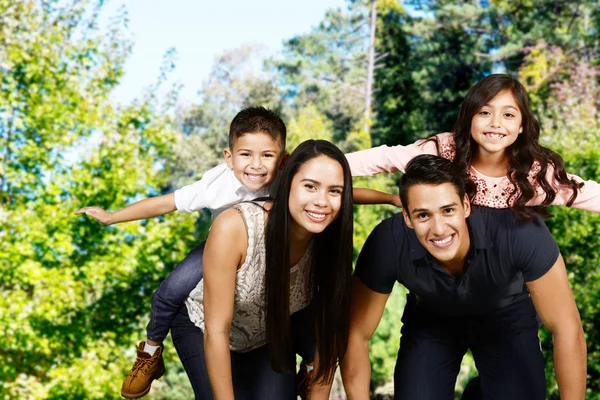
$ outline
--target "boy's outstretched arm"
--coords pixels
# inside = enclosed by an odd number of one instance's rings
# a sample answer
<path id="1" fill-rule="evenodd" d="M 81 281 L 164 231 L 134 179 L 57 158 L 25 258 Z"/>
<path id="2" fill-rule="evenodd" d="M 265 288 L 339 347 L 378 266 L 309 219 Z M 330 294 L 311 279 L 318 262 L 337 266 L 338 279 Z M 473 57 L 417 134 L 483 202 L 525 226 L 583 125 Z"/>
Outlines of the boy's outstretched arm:
<path id="1" fill-rule="evenodd" d="M 139 220 L 167 214 L 176 210 L 176 206 L 174 198 L 174 192 L 169 194 L 148 198 L 134 203 L 126 207 L 114 212 L 108 212 L 97 206 L 85 207 L 75 211 L 75 214 L 84 214 L 95 219 L 105 225 L 109 225 L 117 223 Z"/>
<path id="2" fill-rule="evenodd" d="M 376 190 L 361 188 L 353 188 L 353 200 L 355 204 L 388 204 L 393 205 L 397 207 L 401 207 L 401 203 L 400 198 L 398 194 L 392 194 L 381 192 Z"/>

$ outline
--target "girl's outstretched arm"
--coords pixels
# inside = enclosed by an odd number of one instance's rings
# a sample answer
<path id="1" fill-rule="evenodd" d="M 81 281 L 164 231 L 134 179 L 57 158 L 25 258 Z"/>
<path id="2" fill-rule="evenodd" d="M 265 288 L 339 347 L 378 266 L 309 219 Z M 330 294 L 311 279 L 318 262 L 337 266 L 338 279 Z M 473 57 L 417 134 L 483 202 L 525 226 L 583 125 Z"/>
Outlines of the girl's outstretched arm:
<path id="1" fill-rule="evenodd" d="M 401 207 L 400 198 L 398 194 L 392 194 L 370 189 L 360 188 L 353 188 L 353 198 L 354 204 L 386 204 L 393 205 L 397 207 Z"/>
<path id="2" fill-rule="evenodd" d="M 173 193 L 149 198 L 136 202 L 115 212 L 109 212 L 97 206 L 86 207 L 76 210 L 75 215 L 84 214 L 95 219 L 105 225 L 109 225 L 117 223 L 139 220 L 167 214 L 176 210 L 176 207 Z"/>
<path id="3" fill-rule="evenodd" d="M 600 184 L 592 180 L 584 180 L 577 175 L 567 174 L 569 178 L 581 183 L 583 183 L 583 187 L 579 189 L 575 200 L 571 206 L 574 208 L 600 213 Z M 556 196 L 552 204 L 555 205 L 566 205 L 569 201 L 573 193 L 571 188 L 567 186 L 557 184 L 553 177 L 554 169 L 549 165 L 546 175 L 546 180 L 551 183 L 556 192 Z M 539 205 L 545 198 L 545 192 L 539 187 L 537 187 L 537 196 L 531 200 L 526 204 L 529 206 Z"/>
<path id="4" fill-rule="evenodd" d="M 439 155 L 435 141 L 431 140 L 420 140 L 412 144 L 404 146 L 400 145 L 394 146 L 387 146 L 385 145 L 352 153 L 346 154 L 351 170 L 353 176 L 371 176 L 379 173 L 388 172 L 404 172 L 406 164 L 415 157 L 422 154 L 426 154 Z M 443 133 L 436 136 L 442 149 L 446 148 L 450 149 L 454 143 L 454 138 L 453 133 Z"/>

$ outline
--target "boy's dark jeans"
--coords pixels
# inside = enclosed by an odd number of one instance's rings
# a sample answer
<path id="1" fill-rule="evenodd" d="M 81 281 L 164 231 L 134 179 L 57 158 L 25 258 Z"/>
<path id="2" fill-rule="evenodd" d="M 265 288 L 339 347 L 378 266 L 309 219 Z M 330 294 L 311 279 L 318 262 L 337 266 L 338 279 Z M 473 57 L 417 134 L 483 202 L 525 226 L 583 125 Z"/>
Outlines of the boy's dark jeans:
<path id="1" fill-rule="evenodd" d="M 155 291 L 152 297 L 151 318 L 147 326 L 147 338 L 153 341 L 159 342 L 163 342 L 169 331 L 173 320 L 177 314 L 181 306 L 189 294 L 201 280 L 203 275 L 202 261 L 205 242 L 204 240 L 200 245 L 190 252 L 186 258 L 177 265 L 161 284 L 159 288 Z"/>
<path id="2" fill-rule="evenodd" d="M 189 254 L 184 260 L 179 263 L 161 284 L 159 288 L 154 292 L 152 299 L 151 319 L 147 326 L 147 339 L 158 342 L 163 342 L 169 331 L 175 318 L 188 295 L 196 286 L 203 276 L 202 259 L 205 244 L 205 240 Z M 293 331 L 293 336 L 296 353 L 301 356 L 304 363 L 311 363 L 314 359 L 316 344 L 316 335 L 312 315 L 305 311 L 294 314 L 297 322 L 296 327 Z"/>

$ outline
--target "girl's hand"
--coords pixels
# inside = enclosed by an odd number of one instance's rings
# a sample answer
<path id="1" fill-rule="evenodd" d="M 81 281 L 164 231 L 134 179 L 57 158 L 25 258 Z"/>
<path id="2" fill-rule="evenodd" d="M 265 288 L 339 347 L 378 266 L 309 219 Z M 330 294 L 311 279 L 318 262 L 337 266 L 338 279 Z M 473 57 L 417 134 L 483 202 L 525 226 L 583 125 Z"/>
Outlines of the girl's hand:
<path id="1" fill-rule="evenodd" d="M 108 225 L 112 224 L 112 213 L 106 211 L 101 208 L 96 206 L 90 207 L 85 207 L 78 210 L 73 214 L 77 215 L 80 214 L 84 214 L 88 216 L 93 218 L 104 225 Z"/>
<path id="2" fill-rule="evenodd" d="M 397 194 L 393 194 L 391 195 L 390 204 L 392 205 L 401 208 L 402 206 L 401 200 L 399 195 Z"/>

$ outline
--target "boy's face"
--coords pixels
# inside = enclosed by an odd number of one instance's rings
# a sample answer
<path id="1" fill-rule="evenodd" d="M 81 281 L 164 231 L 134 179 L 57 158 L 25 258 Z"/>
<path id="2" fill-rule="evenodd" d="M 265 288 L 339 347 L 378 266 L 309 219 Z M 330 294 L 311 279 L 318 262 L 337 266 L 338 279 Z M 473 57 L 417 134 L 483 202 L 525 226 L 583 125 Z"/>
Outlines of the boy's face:
<path id="1" fill-rule="evenodd" d="M 224 149 L 224 157 L 229 168 L 233 170 L 235 176 L 246 188 L 252 191 L 256 191 L 266 186 L 272 182 L 278 171 L 282 157 L 283 150 L 280 141 L 265 133 L 255 132 L 257 133 L 248 133 L 236 139 L 233 145 L 233 149 Z"/>
<path id="2" fill-rule="evenodd" d="M 419 241 L 428 252 L 443 265 L 453 267 L 464 264 L 470 245 L 470 238 L 466 219 L 470 213 L 470 204 L 467 196 L 462 200 L 454 187 L 450 182 L 437 185 L 420 184 L 412 186 L 408 189 L 408 206 L 403 208 L 403 214 L 407 225 L 414 230 Z"/>

